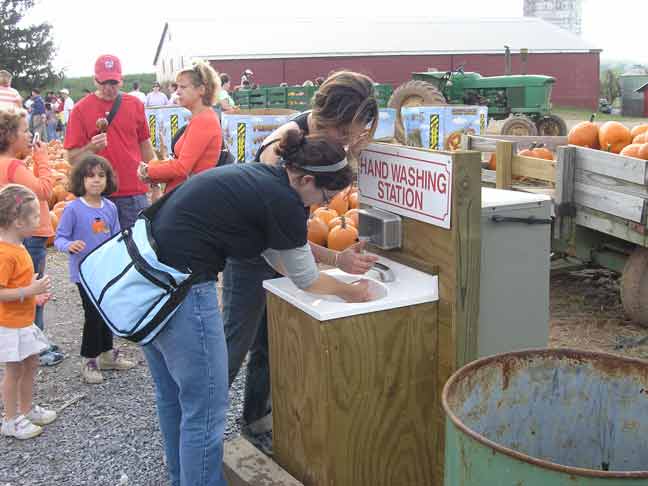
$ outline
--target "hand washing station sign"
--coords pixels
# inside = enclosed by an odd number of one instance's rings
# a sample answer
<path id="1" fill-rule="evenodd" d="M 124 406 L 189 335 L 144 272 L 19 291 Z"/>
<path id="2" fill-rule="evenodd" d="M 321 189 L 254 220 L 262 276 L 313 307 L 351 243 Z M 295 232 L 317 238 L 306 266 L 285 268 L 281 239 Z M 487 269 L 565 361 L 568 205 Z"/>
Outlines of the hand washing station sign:
<path id="1" fill-rule="evenodd" d="M 452 159 L 449 155 L 385 144 L 370 144 L 360 155 L 358 170 L 358 184 L 361 202 L 382 209 L 448 229 L 450 228 L 452 175 Z"/>

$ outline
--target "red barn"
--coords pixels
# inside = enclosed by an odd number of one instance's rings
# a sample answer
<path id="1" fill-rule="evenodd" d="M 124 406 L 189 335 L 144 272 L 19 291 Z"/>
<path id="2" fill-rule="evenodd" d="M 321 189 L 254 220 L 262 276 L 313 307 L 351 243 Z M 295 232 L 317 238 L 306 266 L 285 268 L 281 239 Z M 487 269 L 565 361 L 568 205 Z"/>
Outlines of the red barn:
<path id="1" fill-rule="evenodd" d="M 191 65 L 191 61 L 198 58 L 209 60 L 216 70 L 230 74 L 233 86 L 237 84 L 243 71 L 248 68 L 253 69 L 255 82 L 262 85 L 299 84 L 341 68 L 359 71 L 369 75 L 377 82 L 398 85 L 410 79 L 410 72 L 432 69 L 444 71 L 464 65 L 464 70 L 478 72 L 485 76 L 504 74 L 504 45 L 511 46 L 513 75 L 523 73 L 519 51 L 525 47 L 529 52 L 525 73 L 554 76 L 557 81 L 552 94 L 552 102 L 557 105 L 597 109 L 599 95 L 599 59 L 600 51 L 577 36 L 538 18 L 519 17 L 502 19 L 279 19 L 170 21 L 165 24 L 154 60 L 159 82 L 172 81 L 177 70 Z"/>

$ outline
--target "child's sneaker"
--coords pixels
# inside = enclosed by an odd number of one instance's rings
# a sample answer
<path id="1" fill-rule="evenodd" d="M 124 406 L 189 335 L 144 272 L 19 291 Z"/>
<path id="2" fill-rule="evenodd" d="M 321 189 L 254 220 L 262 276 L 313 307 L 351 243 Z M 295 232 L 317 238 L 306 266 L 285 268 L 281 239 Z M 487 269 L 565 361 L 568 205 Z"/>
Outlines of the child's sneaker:
<path id="1" fill-rule="evenodd" d="M 57 418 L 57 414 L 55 411 L 46 409 L 37 405 L 34 405 L 31 411 L 27 415 L 26 413 L 26 418 L 34 424 L 40 426 L 48 425 L 53 422 Z"/>
<path id="2" fill-rule="evenodd" d="M 87 359 L 82 361 L 82 366 L 81 377 L 84 382 L 90 384 L 99 384 L 103 383 L 104 379 L 98 367 L 97 359 Z"/>
<path id="3" fill-rule="evenodd" d="M 40 426 L 34 424 L 27 418 L 23 414 L 11 420 L 3 420 L 0 432 L 3 436 L 13 437 L 22 440 L 31 439 L 41 434 L 43 430 Z"/>
<path id="4" fill-rule="evenodd" d="M 101 354 L 98 359 L 98 363 L 99 369 L 106 370 L 127 370 L 132 368 L 136 366 L 136 364 L 123 358 L 119 350 L 114 349 L 109 351 L 108 351 Z"/>

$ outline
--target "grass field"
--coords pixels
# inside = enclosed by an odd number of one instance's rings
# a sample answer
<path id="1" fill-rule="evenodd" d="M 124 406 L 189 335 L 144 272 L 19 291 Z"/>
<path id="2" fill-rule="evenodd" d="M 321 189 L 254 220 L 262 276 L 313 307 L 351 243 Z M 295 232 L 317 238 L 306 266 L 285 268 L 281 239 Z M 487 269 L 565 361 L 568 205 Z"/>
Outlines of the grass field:
<path id="1" fill-rule="evenodd" d="M 570 107 L 554 107 L 552 111 L 565 120 L 576 120 L 581 121 L 588 120 L 592 114 L 592 111 L 586 109 Z M 643 118 L 627 117 L 619 115 L 615 115 L 599 113 L 596 113 L 596 121 L 602 122 L 612 120 L 630 124 L 644 123 L 648 121 L 648 118 Z"/>

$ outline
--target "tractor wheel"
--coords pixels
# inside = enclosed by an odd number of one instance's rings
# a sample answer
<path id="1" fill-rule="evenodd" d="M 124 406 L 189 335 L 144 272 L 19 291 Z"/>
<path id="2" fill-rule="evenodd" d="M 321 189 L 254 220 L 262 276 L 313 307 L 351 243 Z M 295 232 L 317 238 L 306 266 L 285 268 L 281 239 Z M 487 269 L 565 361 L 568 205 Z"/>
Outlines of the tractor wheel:
<path id="1" fill-rule="evenodd" d="M 620 289 L 621 298 L 624 310 L 627 316 L 637 323 L 644 327 L 648 327 L 648 248 L 638 247 L 633 252 L 627 260 L 622 273 Z"/>
<path id="2" fill-rule="evenodd" d="M 525 116 L 514 116 L 507 119 L 503 125 L 501 131 L 501 135 L 528 136 L 534 136 L 538 135 L 537 129 L 533 121 L 529 118 Z"/>
<path id="3" fill-rule="evenodd" d="M 401 108 L 412 106 L 425 106 L 446 105 L 447 103 L 441 92 L 433 85 L 424 81 L 418 80 L 413 80 L 400 85 L 392 94 L 388 103 L 388 107 L 396 109 L 395 138 L 402 144 L 406 144 L 406 139 L 405 132 L 401 117 Z"/>
<path id="4" fill-rule="evenodd" d="M 557 115 L 550 115 L 540 118 L 536 124 L 539 136 L 565 136 L 567 133 L 567 127 L 565 121 Z"/>

